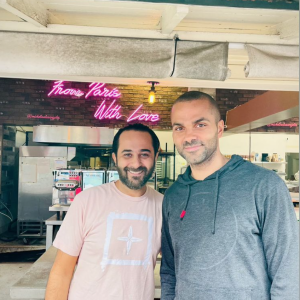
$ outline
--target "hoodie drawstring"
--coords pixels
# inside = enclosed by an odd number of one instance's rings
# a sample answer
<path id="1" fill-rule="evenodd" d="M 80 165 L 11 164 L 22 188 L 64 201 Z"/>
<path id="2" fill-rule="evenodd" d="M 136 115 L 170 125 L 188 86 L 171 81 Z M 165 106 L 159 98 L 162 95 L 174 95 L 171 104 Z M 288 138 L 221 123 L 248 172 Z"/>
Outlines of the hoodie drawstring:
<path id="1" fill-rule="evenodd" d="M 181 213 L 180 217 L 181 221 L 182 221 L 186 213 L 186 211 L 190 197 L 190 185 L 187 185 L 188 189 L 187 197 L 186 202 L 184 209 Z"/>
<path id="2" fill-rule="evenodd" d="M 215 178 L 216 185 L 214 199 L 214 209 L 212 225 L 212 234 L 215 234 L 216 222 L 217 215 L 217 211 L 219 196 L 219 175 L 217 172 L 216 176 L 216 180 Z M 186 185 L 188 189 L 186 201 L 184 209 L 181 213 L 180 218 L 181 222 L 184 219 L 189 201 L 190 199 L 191 185 L 197 183 L 195 182 L 191 184 Z"/>
<path id="3" fill-rule="evenodd" d="M 214 199 L 215 203 L 214 208 L 214 212 L 212 228 L 212 234 L 215 234 L 216 220 L 217 215 L 217 211 L 219 195 L 219 175 L 217 172 L 216 177 L 216 191 Z"/>
<path id="4" fill-rule="evenodd" d="M 226 174 L 239 167 L 246 162 L 243 158 L 237 155 L 233 155 L 230 160 L 230 161 L 226 163 L 223 167 L 214 173 L 215 177 L 211 176 L 214 174 L 212 174 L 203 181 L 215 180 L 216 187 L 215 188 L 214 199 L 212 199 L 213 203 L 213 211 L 214 209 L 213 215 L 212 226 L 211 231 L 214 235 L 216 231 L 216 223 L 218 206 L 219 196 L 220 182 L 219 182 L 221 175 L 222 177 Z M 191 173 L 191 169 L 189 165 L 184 174 L 178 176 L 177 183 L 182 184 L 188 188 L 187 198 L 185 203 L 184 210 L 183 209 L 180 216 L 181 222 L 186 215 L 187 207 L 190 199 L 191 190 L 191 186 L 200 182 L 190 177 Z"/>

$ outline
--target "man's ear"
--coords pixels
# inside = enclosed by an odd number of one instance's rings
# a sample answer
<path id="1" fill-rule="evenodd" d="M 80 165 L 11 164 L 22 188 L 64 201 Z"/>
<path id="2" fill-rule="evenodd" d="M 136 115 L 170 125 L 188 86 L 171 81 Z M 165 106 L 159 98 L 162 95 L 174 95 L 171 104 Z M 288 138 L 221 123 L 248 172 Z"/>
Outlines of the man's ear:
<path id="1" fill-rule="evenodd" d="M 116 166 L 117 164 L 117 159 L 115 153 L 112 153 L 112 158 L 115 164 Z"/>
<path id="2" fill-rule="evenodd" d="M 223 134 L 224 130 L 225 125 L 224 127 L 224 121 L 222 120 L 221 119 L 218 123 L 218 137 L 221 138 Z"/>
<path id="3" fill-rule="evenodd" d="M 155 156 L 155 162 L 157 162 L 158 157 L 159 153 L 158 151 Z"/>

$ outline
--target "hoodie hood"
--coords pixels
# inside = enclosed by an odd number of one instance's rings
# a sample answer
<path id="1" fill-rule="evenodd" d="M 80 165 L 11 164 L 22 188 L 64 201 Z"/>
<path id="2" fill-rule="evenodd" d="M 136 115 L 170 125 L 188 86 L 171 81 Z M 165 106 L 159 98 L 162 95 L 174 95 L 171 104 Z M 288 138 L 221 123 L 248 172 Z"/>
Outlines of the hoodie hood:
<path id="1" fill-rule="evenodd" d="M 217 212 L 219 197 L 219 179 L 224 176 L 228 173 L 237 168 L 245 162 L 243 158 L 237 155 L 233 155 L 229 161 L 221 168 L 215 172 L 204 179 L 203 182 L 213 180 L 215 181 L 214 196 L 214 216 L 212 222 L 212 234 L 215 234 L 215 226 L 216 222 Z M 191 190 L 191 186 L 201 181 L 194 179 L 191 175 L 191 169 L 189 165 L 184 174 L 178 176 L 177 182 L 187 187 L 187 195 L 184 208 L 180 216 L 181 222 L 184 219 L 190 198 Z"/>

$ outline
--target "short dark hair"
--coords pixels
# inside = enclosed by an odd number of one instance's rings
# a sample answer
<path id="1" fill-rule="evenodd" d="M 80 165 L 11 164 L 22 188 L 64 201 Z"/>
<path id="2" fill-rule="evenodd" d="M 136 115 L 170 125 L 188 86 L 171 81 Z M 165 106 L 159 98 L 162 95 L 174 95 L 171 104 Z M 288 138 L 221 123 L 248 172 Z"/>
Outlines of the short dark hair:
<path id="1" fill-rule="evenodd" d="M 126 131 L 134 131 L 147 132 L 151 135 L 153 148 L 154 148 L 154 154 L 156 155 L 159 149 L 160 145 L 159 139 L 153 130 L 147 126 L 140 123 L 134 123 L 136 124 L 131 124 L 119 130 L 114 137 L 113 142 L 112 148 L 112 152 L 116 155 L 119 147 L 119 140 L 122 133 Z"/>
<path id="2" fill-rule="evenodd" d="M 221 120 L 221 115 L 217 102 L 208 94 L 202 92 L 196 91 L 190 91 L 185 93 L 175 100 L 173 106 L 178 103 L 183 102 L 188 102 L 196 100 L 207 100 L 215 111 L 216 112 L 217 122 Z"/>

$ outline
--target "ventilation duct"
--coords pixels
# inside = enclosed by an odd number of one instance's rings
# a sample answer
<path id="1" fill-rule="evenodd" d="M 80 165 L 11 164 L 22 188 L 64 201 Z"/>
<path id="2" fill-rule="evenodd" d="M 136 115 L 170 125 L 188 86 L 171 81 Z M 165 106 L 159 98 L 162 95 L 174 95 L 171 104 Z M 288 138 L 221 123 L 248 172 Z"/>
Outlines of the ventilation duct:
<path id="1" fill-rule="evenodd" d="M 247 44 L 246 47 L 248 54 L 249 58 L 249 62 L 245 65 L 245 73 L 246 77 L 251 78 L 292 78 L 296 79 L 299 78 L 299 46 L 281 45 L 269 45 L 257 44 L 255 45 L 251 44 Z"/>
<path id="2" fill-rule="evenodd" d="M 169 78 L 174 68 L 173 77 L 192 79 L 215 80 L 225 80 L 227 71 L 228 43 L 222 43 L 177 41 L 177 54 L 174 65 L 175 44 L 173 40 L 104 37 L 29 33 L 0 32 L 1 45 L 0 50 L 0 72 L 24 74 L 33 78 L 44 75 L 50 75 L 54 78 L 62 78 L 67 76 L 96 77 L 143 78 Z"/>

